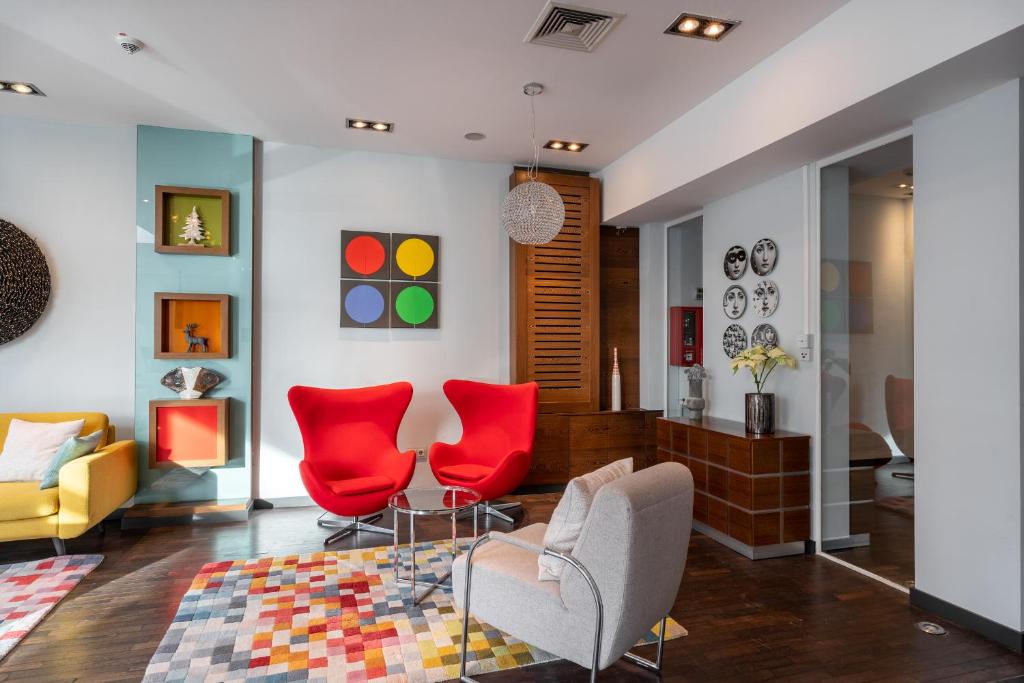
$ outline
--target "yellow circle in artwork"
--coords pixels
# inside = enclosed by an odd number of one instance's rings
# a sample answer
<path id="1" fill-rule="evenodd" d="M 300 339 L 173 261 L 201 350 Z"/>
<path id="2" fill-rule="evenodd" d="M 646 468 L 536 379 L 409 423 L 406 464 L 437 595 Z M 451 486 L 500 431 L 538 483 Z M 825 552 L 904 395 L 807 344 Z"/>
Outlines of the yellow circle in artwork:
<path id="1" fill-rule="evenodd" d="M 821 289 L 825 292 L 832 292 L 836 290 L 840 283 L 840 274 L 838 269 L 834 263 L 825 261 L 822 265 L 821 270 Z"/>
<path id="2" fill-rule="evenodd" d="M 434 264 L 434 251 L 426 241 L 418 238 L 409 238 L 402 242 L 398 247 L 395 254 L 397 264 L 403 273 L 411 277 L 421 277 L 430 271 Z"/>

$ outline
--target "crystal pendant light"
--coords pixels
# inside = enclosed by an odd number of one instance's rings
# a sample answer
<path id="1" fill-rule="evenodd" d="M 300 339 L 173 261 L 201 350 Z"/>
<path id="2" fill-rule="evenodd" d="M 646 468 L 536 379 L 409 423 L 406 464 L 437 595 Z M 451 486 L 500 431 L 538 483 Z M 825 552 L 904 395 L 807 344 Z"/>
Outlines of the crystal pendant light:
<path id="1" fill-rule="evenodd" d="M 543 244 L 552 241 L 559 233 L 564 222 L 565 212 L 564 202 L 558 192 L 548 184 L 537 181 L 540 149 L 536 142 L 536 118 L 533 98 L 544 91 L 540 83 L 529 83 L 523 87 L 523 92 L 531 98 L 531 140 L 533 155 L 533 161 L 527 172 L 528 182 L 517 185 L 508 194 L 503 202 L 501 218 L 503 226 L 512 240 L 522 244 Z"/>

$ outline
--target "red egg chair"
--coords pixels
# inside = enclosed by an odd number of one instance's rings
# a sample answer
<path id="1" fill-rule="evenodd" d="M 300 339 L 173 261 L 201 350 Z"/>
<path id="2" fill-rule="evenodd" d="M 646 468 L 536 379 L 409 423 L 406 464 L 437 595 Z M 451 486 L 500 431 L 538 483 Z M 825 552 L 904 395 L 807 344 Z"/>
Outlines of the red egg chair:
<path id="1" fill-rule="evenodd" d="M 461 420 L 464 434 L 457 444 L 439 442 L 431 445 L 429 459 L 433 474 L 441 484 L 466 487 L 477 491 L 483 501 L 480 511 L 510 523 L 514 520 L 502 511 L 516 508 L 520 503 L 489 504 L 494 500 L 511 492 L 523 481 L 531 465 L 538 399 L 538 386 L 535 382 L 513 385 L 500 385 L 461 380 L 448 380 L 442 388 Z"/>
<path id="2" fill-rule="evenodd" d="M 331 389 L 295 386 L 288 391 L 288 400 L 297 421 L 304 445 L 304 453 L 299 469 L 302 480 L 311 498 L 326 511 L 317 520 L 320 527 L 341 529 L 324 540 L 326 546 L 351 533 L 362 531 L 394 535 L 394 530 L 370 524 L 380 519 L 390 496 L 408 487 L 415 465 L 415 451 L 399 452 L 396 442 L 399 426 L 413 395 L 413 386 L 405 381 L 387 385 L 353 389 Z M 327 513 L 354 518 L 352 522 L 322 519 Z"/>

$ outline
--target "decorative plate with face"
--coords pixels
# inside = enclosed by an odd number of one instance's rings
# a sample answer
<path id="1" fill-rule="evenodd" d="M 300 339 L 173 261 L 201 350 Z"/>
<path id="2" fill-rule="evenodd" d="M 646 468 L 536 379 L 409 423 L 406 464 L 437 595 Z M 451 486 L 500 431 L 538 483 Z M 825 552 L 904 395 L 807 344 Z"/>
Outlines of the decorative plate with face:
<path id="1" fill-rule="evenodd" d="M 778 344 L 778 335 L 776 330 L 771 324 L 760 324 L 755 327 L 751 335 L 751 345 L 755 346 L 759 345 L 764 347 L 767 351 L 775 348 Z"/>
<path id="2" fill-rule="evenodd" d="M 731 280 L 738 280 L 745 273 L 747 266 L 747 255 L 745 249 L 739 245 L 734 245 L 727 250 L 723 264 L 725 275 Z"/>
<path id="3" fill-rule="evenodd" d="M 769 317 L 775 312 L 778 306 L 780 297 L 779 291 L 776 283 L 772 280 L 765 279 L 757 282 L 753 290 L 753 296 L 754 310 L 757 315 L 761 317 Z"/>
<path id="4" fill-rule="evenodd" d="M 739 285 L 733 285 L 727 288 L 723 297 L 723 309 L 727 317 L 734 320 L 740 318 L 746 310 L 747 302 L 747 296 L 745 291 Z"/>
<path id="5" fill-rule="evenodd" d="M 726 355 L 730 358 L 734 358 L 747 347 L 747 335 L 745 329 L 738 324 L 731 324 L 726 329 L 723 335 L 723 349 Z"/>
<path id="6" fill-rule="evenodd" d="M 759 276 L 765 276 L 771 273 L 774 269 L 776 264 L 778 253 L 777 246 L 773 240 L 766 238 L 762 238 L 756 242 L 750 253 L 750 266 L 754 273 Z"/>

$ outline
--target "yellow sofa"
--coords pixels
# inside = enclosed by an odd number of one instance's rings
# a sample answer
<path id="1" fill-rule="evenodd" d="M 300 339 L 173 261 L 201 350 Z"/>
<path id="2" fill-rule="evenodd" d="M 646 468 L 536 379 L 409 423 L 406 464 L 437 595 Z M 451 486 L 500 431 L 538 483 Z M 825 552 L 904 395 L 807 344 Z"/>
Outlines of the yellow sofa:
<path id="1" fill-rule="evenodd" d="M 0 413 L 0 447 L 5 442 L 11 419 L 39 422 L 58 422 L 85 419 L 82 435 L 104 430 L 105 435 L 95 453 L 71 461 L 60 469 L 58 487 L 39 490 L 39 482 L 0 482 L 0 542 L 51 537 L 58 554 L 64 554 L 64 540 L 78 536 L 101 521 L 135 494 L 138 474 L 134 440 L 114 441 L 114 430 L 105 414 L 90 412 L 75 413 Z"/>

